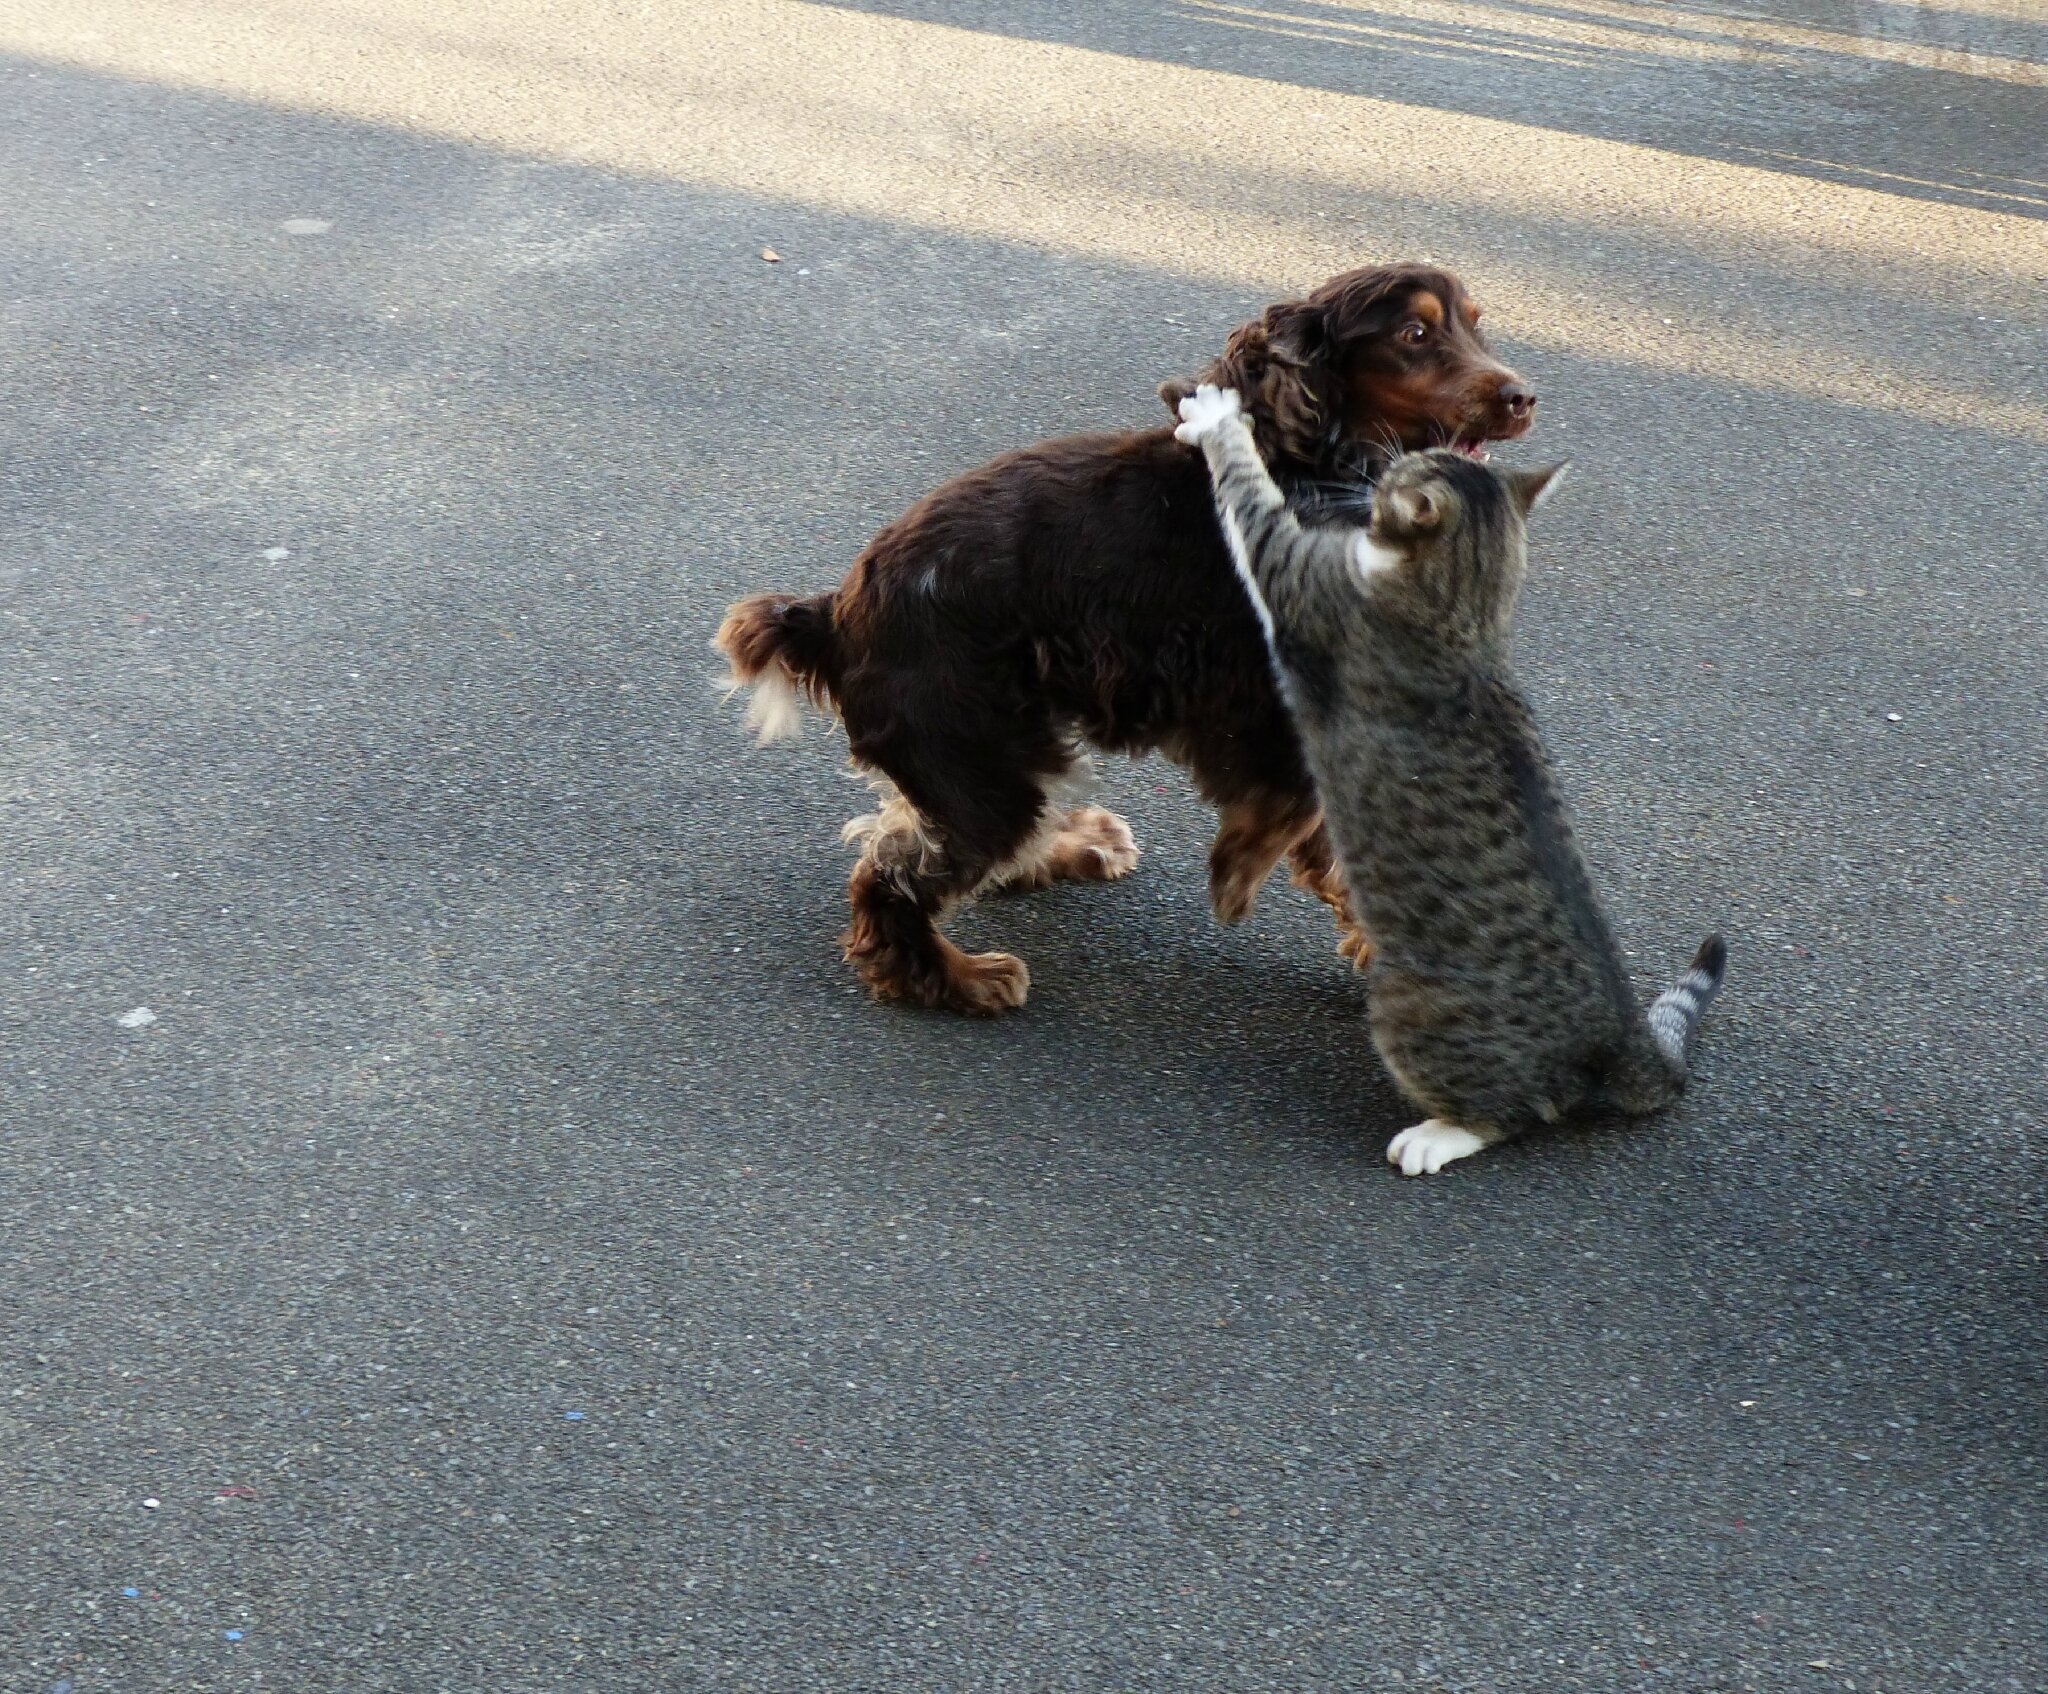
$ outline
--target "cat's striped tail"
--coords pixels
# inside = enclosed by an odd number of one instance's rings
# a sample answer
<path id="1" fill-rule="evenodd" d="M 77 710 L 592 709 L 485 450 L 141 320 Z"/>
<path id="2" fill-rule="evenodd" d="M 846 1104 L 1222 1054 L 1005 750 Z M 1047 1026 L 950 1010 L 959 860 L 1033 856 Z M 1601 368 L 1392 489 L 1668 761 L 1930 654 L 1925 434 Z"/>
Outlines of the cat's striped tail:
<path id="1" fill-rule="evenodd" d="M 1718 934 L 1710 936 L 1701 946 L 1691 964 L 1676 984 L 1659 995 L 1646 1012 L 1650 1036 L 1673 1073 L 1681 1079 L 1686 1075 L 1688 1053 L 1703 1016 L 1722 985 L 1726 973 L 1727 951 L 1724 939 Z"/>

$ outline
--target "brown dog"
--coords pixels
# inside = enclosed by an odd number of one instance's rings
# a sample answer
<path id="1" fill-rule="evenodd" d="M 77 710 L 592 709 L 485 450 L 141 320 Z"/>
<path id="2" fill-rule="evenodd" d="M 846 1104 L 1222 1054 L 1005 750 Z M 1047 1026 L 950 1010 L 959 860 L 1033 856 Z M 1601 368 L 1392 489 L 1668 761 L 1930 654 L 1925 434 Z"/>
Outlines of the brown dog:
<path id="1" fill-rule="evenodd" d="M 1138 849 L 1123 821 L 1097 807 L 1068 808 L 1062 796 L 1090 744 L 1121 753 L 1157 749 L 1187 768 L 1222 817 L 1210 859 L 1211 904 L 1224 923 L 1240 922 L 1281 857 L 1349 923 L 1317 801 L 1259 629 L 1223 544 L 1201 453 L 1177 443 L 1170 427 L 1060 439 L 1008 454 L 935 490 L 873 539 L 837 590 L 806 599 L 762 593 L 733 605 L 715 638 L 737 681 L 755 688 L 747 719 L 764 740 L 796 732 L 800 695 L 840 715 L 856 765 L 876 774 L 882 809 L 847 826 L 863 850 L 849 880 L 853 913 L 843 949 L 878 997 L 989 1015 L 1021 1005 L 1030 980 L 1022 960 L 1005 953 L 965 955 L 936 928 L 950 906 L 984 888 L 1119 877 L 1135 865 Z M 1237 390 L 1268 466 L 1307 510 L 1334 489 L 1355 508 L 1371 475 L 1402 450 L 1518 437 L 1531 425 L 1536 397 L 1486 347 L 1463 284 L 1440 268 L 1394 265 L 1350 272 L 1238 329 L 1201 380 Z M 1193 383 L 1161 388 L 1171 408 Z"/>

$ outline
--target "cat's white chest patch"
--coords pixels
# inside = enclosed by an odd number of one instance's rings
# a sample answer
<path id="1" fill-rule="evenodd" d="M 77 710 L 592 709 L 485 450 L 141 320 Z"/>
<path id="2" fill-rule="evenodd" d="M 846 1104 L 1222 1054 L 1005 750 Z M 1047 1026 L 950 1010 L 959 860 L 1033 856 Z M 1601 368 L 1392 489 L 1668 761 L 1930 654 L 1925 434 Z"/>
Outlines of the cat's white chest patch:
<path id="1" fill-rule="evenodd" d="M 1396 549 L 1385 547 L 1374 541 L 1368 533 L 1360 531 L 1353 541 L 1353 555 L 1356 566 L 1362 577 L 1369 579 L 1394 569 L 1404 562 L 1405 555 Z"/>

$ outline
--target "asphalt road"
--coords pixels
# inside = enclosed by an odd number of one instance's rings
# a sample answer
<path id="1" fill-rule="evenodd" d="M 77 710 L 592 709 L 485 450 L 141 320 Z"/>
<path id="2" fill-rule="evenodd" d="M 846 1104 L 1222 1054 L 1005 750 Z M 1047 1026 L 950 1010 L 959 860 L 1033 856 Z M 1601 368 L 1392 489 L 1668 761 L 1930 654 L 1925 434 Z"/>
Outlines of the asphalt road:
<path id="1" fill-rule="evenodd" d="M 11 1694 L 194 1691 L 1341 1691 L 2034 1694 L 2048 1685 L 2043 970 L 2048 32 L 2031 0 L 1655 8 L 1619 1 L 824 6 L 21 1 L 0 32 L 0 1688 Z M 982 904 L 957 927 L 1032 964 L 1029 1007 L 990 1026 L 873 1007 L 835 957 L 852 786 L 832 732 L 756 753 L 708 685 L 710 628 L 735 593 L 834 582 L 869 533 L 943 475 L 1047 432 L 1154 420 L 1156 382 L 1199 366 L 1236 321 L 1343 264 L 1428 252 L 1467 271 L 1545 410 L 1525 458 L 1571 454 L 1576 475 L 1542 515 L 1519 652 L 1597 872 L 1648 992 L 1719 926 L 1734 958 L 1685 1107 L 1634 1131 L 1573 1131 L 1404 1182 L 1381 1159 L 1403 1115 L 1319 908 L 1278 883 L 1243 930 L 1212 925 L 1200 877 L 1209 821 L 1171 766 L 1107 762 L 1101 787 L 1147 848 L 1128 882 Z"/>

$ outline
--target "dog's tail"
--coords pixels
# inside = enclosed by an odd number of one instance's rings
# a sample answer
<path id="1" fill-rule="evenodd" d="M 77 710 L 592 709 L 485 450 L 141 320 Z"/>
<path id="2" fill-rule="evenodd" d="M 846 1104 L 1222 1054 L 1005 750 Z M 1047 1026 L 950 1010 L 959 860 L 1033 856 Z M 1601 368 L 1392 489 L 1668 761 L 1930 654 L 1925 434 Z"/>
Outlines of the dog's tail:
<path id="1" fill-rule="evenodd" d="M 731 688 L 752 688 L 744 723 L 760 743 L 795 737 L 800 733 L 804 699 L 827 711 L 834 707 L 839 666 L 834 624 L 834 592 L 806 599 L 765 592 L 731 605 L 712 643 L 729 661 Z"/>

